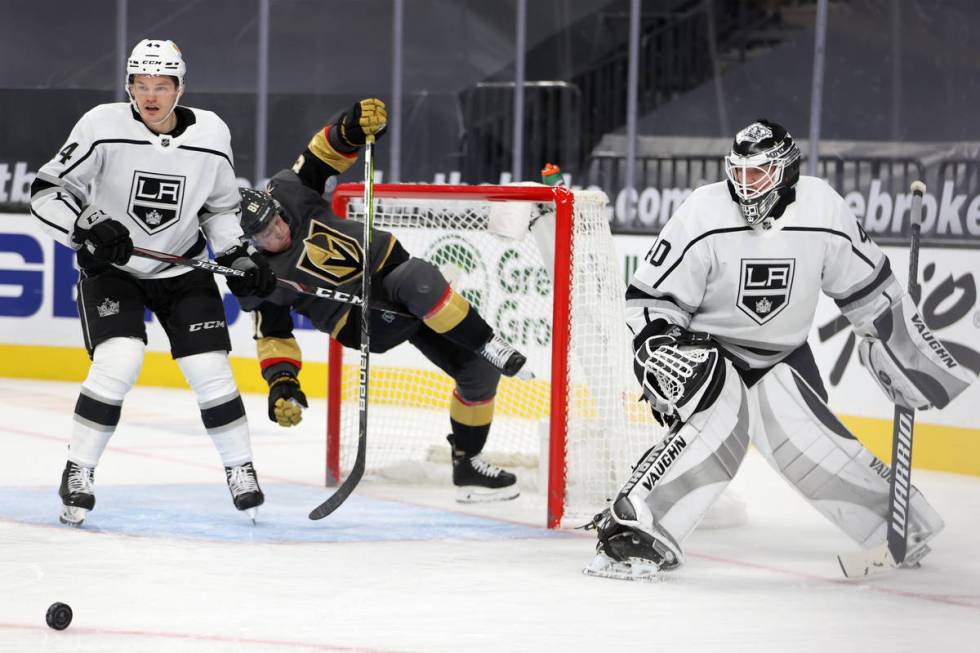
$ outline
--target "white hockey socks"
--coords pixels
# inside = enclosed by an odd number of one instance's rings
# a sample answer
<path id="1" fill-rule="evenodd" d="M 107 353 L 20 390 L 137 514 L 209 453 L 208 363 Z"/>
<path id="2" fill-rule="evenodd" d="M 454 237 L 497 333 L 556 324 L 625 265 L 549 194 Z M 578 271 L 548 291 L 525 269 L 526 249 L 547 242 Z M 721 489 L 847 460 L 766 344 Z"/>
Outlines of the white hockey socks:
<path id="1" fill-rule="evenodd" d="M 207 352 L 177 359 L 182 372 L 196 395 L 205 429 L 212 440 L 225 467 L 234 467 L 252 460 L 249 431 L 244 406 L 234 380 L 228 357 L 224 352 Z"/>
<path id="2" fill-rule="evenodd" d="M 141 368 L 145 346 L 140 339 L 119 337 L 107 340 L 95 348 L 91 367 L 81 388 L 74 412 L 74 423 L 70 442 L 68 459 L 81 467 L 95 468 L 119 422 L 123 400 L 135 382 Z"/>

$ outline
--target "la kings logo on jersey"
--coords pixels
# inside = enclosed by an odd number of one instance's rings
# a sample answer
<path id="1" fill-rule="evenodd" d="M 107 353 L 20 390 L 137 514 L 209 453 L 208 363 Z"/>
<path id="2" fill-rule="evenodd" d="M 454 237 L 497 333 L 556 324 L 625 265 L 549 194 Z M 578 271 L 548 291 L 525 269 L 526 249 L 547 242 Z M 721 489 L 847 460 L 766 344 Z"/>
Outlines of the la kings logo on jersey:
<path id="1" fill-rule="evenodd" d="M 795 259 L 742 259 L 739 292 L 737 302 L 739 309 L 759 324 L 765 324 L 781 312 L 788 304 L 795 271 Z"/>
<path id="2" fill-rule="evenodd" d="M 127 213 L 149 234 L 156 234 L 171 226 L 179 220 L 182 206 L 183 194 L 187 179 L 183 176 L 145 172 L 136 170 L 134 173 Z"/>

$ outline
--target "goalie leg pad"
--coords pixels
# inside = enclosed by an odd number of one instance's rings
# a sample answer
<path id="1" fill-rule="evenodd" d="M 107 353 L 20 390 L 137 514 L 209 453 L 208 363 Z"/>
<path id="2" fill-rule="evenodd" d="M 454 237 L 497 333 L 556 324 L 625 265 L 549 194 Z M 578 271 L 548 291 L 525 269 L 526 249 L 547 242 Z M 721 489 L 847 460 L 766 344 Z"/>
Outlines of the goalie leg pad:
<path id="1" fill-rule="evenodd" d="M 749 415 L 748 396 L 742 382 L 728 361 L 723 359 L 722 363 L 727 369 L 723 385 L 712 403 L 696 413 L 686 422 L 675 427 L 664 441 L 646 453 L 616 498 L 626 498 L 634 513 L 633 520 L 626 519 L 628 512 L 617 511 L 624 525 L 645 530 L 650 535 L 656 538 L 662 530 L 680 545 L 701 521 L 709 508 L 731 481 L 745 457 L 749 441 Z"/>
<path id="2" fill-rule="evenodd" d="M 752 432 L 757 449 L 777 471 L 787 481 L 820 512 L 857 543 L 867 548 L 882 544 L 886 538 L 890 468 L 864 447 L 832 413 L 826 403 L 806 380 L 786 363 L 779 363 L 752 390 L 757 393 L 761 423 Z M 914 486 L 910 498 L 909 551 L 921 546 L 943 529 L 944 521 Z"/>

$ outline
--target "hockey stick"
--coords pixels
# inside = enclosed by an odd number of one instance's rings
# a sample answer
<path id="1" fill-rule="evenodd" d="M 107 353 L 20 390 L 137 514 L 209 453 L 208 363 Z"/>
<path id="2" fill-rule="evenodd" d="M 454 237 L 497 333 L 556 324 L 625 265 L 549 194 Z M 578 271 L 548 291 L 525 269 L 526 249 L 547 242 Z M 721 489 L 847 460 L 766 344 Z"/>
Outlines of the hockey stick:
<path id="1" fill-rule="evenodd" d="M 142 248 L 134 247 L 133 255 L 170 264 L 200 269 L 225 276 L 242 277 L 246 275 L 245 271 L 222 265 L 208 259 L 193 259 L 177 255 Z M 351 293 L 277 277 L 277 284 L 283 287 L 292 289 L 300 293 L 314 296 L 340 303 L 363 308 L 365 304 L 360 297 Z M 395 308 L 389 304 L 381 302 L 377 305 L 370 306 L 372 310 L 377 310 L 406 317 L 414 317 L 409 313 Z"/>
<path id="2" fill-rule="evenodd" d="M 359 377 L 359 421 L 357 447 L 354 465 L 347 477 L 330 497 L 310 512 L 309 519 L 314 520 L 322 519 L 340 507 L 359 483 L 364 473 L 366 458 L 366 440 L 368 420 L 368 392 L 369 388 L 370 338 L 369 315 L 371 291 L 371 264 L 370 249 L 375 209 L 373 200 L 374 180 L 374 135 L 367 135 L 366 142 L 364 168 L 364 203 L 365 209 L 363 255 L 361 324 Z"/>
<path id="3" fill-rule="evenodd" d="M 908 522 L 910 515 L 912 453 L 915 410 L 895 404 L 894 408 L 891 470 L 889 488 L 887 544 L 868 550 L 839 555 L 838 560 L 845 576 L 849 578 L 871 576 L 886 573 L 899 567 L 905 560 L 907 549 Z M 910 250 L 909 271 L 907 287 L 909 295 L 915 300 L 919 295 L 917 280 L 918 268 L 918 255 L 921 227 L 922 200 L 927 187 L 922 181 L 916 181 L 911 184 L 912 200 L 910 215 Z"/>

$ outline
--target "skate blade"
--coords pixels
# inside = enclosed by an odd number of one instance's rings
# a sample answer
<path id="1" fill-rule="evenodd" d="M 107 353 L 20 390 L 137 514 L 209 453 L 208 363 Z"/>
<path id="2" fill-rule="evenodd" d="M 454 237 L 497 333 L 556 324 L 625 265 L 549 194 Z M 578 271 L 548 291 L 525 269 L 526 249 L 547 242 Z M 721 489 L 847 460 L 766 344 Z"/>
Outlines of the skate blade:
<path id="1" fill-rule="evenodd" d="M 508 487 L 493 489 L 476 486 L 465 486 L 457 488 L 456 502 L 460 503 L 484 503 L 506 501 L 516 499 L 520 494 L 520 490 L 516 484 Z"/>
<path id="2" fill-rule="evenodd" d="M 81 507 L 73 506 L 63 506 L 61 514 L 59 516 L 59 520 L 61 523 L 74 528 L 80 528 L 89 510 Z"/>
<path id="3" fill-rule="evenodd" d="M 515 374 L 516 378 L 523 380 L 532 380 L 537 377 L 535 377 L 534 373 L 527 369 L 527 364 Z"/>
<path id="4" fill-rule="evenodd" d="M 659 569 L 652 563 L 635 558 L 625 562 L 614 560 L 601 552 L 596 554 L 592 561 L 583 570 L 584 575 L 618 580 L 635 581 L 644 581 L 651 582 L 659 579 Z"/>
<path id="5" fill-rule="evenodd" d="M 250 519 L 253 525 L 257 523 L 256 521 L 258 508 L 254 507 L 252 508 L 248 508 L 243 511 Z"/>

